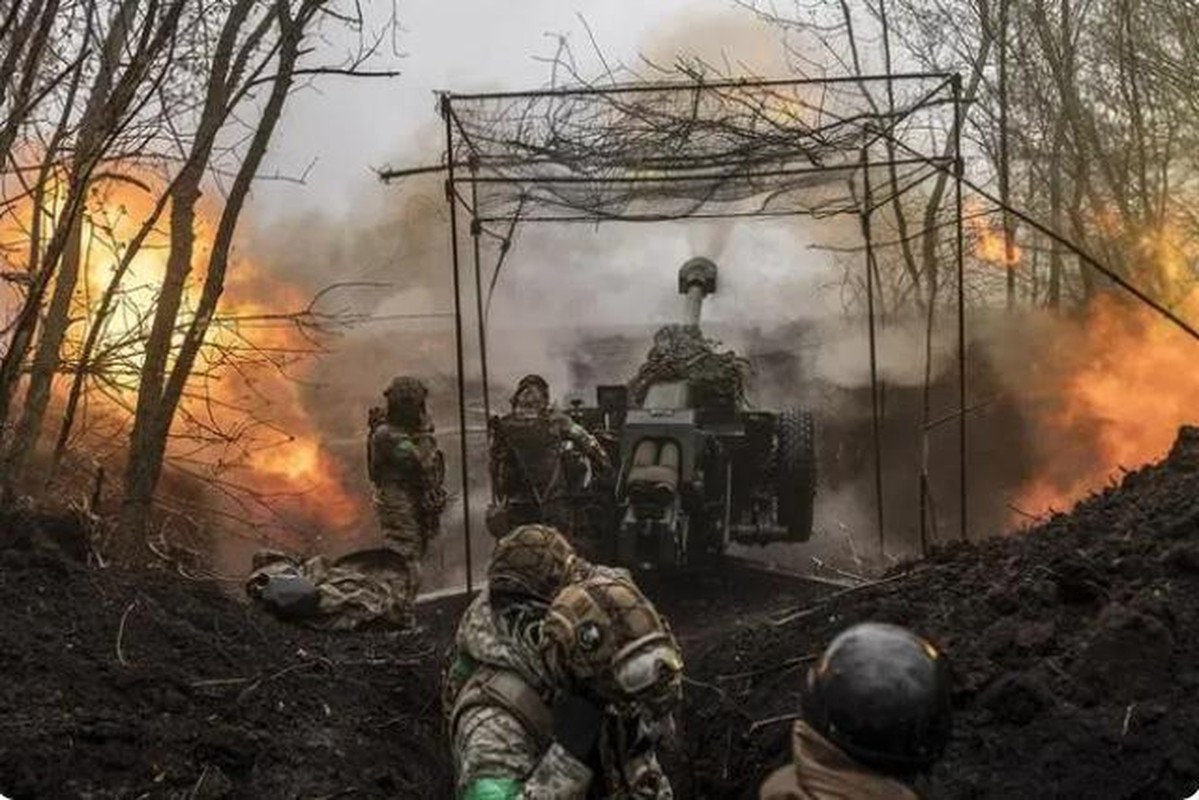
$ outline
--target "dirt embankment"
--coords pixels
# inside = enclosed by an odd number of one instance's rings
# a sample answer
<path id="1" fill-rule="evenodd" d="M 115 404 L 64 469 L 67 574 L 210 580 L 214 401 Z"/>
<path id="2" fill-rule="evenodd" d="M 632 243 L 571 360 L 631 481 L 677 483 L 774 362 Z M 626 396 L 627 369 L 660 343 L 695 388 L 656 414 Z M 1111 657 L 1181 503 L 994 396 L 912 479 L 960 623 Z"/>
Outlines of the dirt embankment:
<path id="1" fill-rule="evenodd" d="M 433 640 L 374 633 L 338 637 L 284 626 L 221 593 L 216 587 L 167 574 L 91 570 L 62 552 L 56 541 L 77 552 L 71 519 L 5 518 L 5 542 L 0 551 L 0 602 L 4 609 L 0 645 L 0 793 L 19 798 L 422 797 L 440 797 L 450 766 L 437 729 L 437 656 Z"/>
<path id="2" fill-rule="evenodd" d="M 168 573 L 89 569 L 78 519 L 19 515 L 0 518 L 0 604 L 6 611 L 0 641 L 0 793 L 13 798 L 332 798 L 450 797 L 452 770 L 440 720 L 439 677 L 443 654 L 466 599 L 453 597 L 419 609 L 424 632 L 416 636 L 381 633 L 326 634 L 290 627 L 222 592 L 217 586 Z M 699 648 L 715 635 L 737 631 L 767 610 L 810 601 L 824 587 L 732 568 L 684 577 L 646 579 L 644 587 L 673 619 L 686 649 Z"/>
<path id="3" fill-rule="evenodd" d="M 693 767 L 687 797 L 742 796 L 786 750 L 787 722 L 761 722 L 796 711 L 806 655 L 817 653 L 838 631 L 855 622 L 874 619 L 909 626 L 932 638 L 949 653 L 955 672 L 955 731 L 951 747 L 925 789 L 932 798 L 1184 798 L 1199 790 L 1199 488 L 1199 429 L 1184 429 L 1168 460 L 1125 476 L 1122 483 L 1028 533 L 971 546 L 951 546 L 921 563 L 906 565 L 875 586 L 832 597 L 777 624 L 764 624 L 725 640 L 712 641 L 691 659 L 692 676 L 708 683 L 694 692 L 685 715 L 689 760 Z"/>
<path id="4" fill-rule="evenodd" d="M 665 755 L 680 798 L 744 797 L 785 751 L 786 733 L 809 658 L 849 623 L 870 619 L 905 624 L 933 638 L 950 654 L 956 675 L 956 729 L 950 750 L 925 787 L 932 798 L 1182 798 L 1199 788 L 1199 506 L 1199 430 L 1188 429 L 1167 462 L 1128 475 L 1120 485 L 1025 535 L 941 550 L 922 563 L 906 565 L 877 585 L 837 594 L 783 577 L 736 569 L 644 581 L 646 591 L 669 616 L 685 647 L 689 678 L 678 743 Z M 459 598 L 423 608 L 423 635 L 313 633 L 283 625 L 207 584 L 163 573 L 88 569 L 76 520 L 12 515 L 0 519 L 0 792 L 13 798 L 449 797 L 450 764 L 437 713 L 440 658 L 464 602 Z"/>

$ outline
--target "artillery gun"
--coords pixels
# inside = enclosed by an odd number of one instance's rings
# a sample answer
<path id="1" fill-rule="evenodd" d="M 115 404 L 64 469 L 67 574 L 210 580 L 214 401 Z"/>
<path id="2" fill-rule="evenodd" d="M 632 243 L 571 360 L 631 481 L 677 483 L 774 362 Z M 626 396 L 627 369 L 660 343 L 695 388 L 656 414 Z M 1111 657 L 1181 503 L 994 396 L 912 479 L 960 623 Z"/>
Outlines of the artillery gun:
<path id="1" fill-rule="evenodd" d="M 568 414 L 604 442 L 618 471 L 612 480 L 593 482 L 584 503 L 590 536 L 616 563 L 641 568 L 685 566 L 716 558 L 732 543 L 803 542 L 811 537 L 816 484 L 815 429 L 811 412 L 797 408 L 776 412 L 749 409 L 744 392 L 747 362 L 731 352 L 720 352 L 701 334 L 700 323 L 704 300 L 717 291 L 717 266 L 707 258 L 692 258 L 678 273 L 678 290 L 685 297 L 683 322 L 659 329 L 646 361 L 629 385 L 597 386 L 595 407 L 585 407 L 577 400 Z"/>

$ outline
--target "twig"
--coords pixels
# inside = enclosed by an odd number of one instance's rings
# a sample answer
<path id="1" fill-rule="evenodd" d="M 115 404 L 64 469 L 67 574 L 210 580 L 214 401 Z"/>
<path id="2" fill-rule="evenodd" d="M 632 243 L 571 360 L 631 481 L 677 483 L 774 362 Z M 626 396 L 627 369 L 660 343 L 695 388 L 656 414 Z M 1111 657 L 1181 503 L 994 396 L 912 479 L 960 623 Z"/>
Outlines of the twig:
<path id="1" fill-rule="evenodd" d="M 793 721 L 802 718 L 802 712 L 795 712 L 755 721 L 751 724 L 746 735 L 752 735 L 759 729 L 780 723 Z"/>
<path id="2" fill-rule="evenodd" d="M 191 682 L 189 685 L 193 688 L 242 684 L 250 682 L 253 678 L 242 677 L 240 678 L 227 678 L 205 679 Z"/>
<path id="3" fill-rule="evenodd" d="M 817 568 L 827 570 L 842 577 L 854 580 L 860 583 L 870 583 L 871 579 L 861 575 L 844 570 L 827 563 L 815 555 L 810 558 Z M 859 561 L 854 553 L 855 560 L 860 564 L 860 559 Z"/>
<path id="4" fill-rule="evenodd" d="M 1126 736 L 1128 732 L 1133 711 L 1137 703 L 1133 703 L 1127 706 L 1123 721 L 1121 735 L 1122 737 Z"/>
<path id="5" fill-rule="evenodd" d="M 756 677 L 778 671 L 785 671 L 795 667 L 815 660 L 820 654 L 804 654 L 768 667 L 736 673 L 716 676 L 715 681 L 731 681 Z"/>
<path id="6" fill-rule="evenodd" d="M 129 615 L 137 603 L 136 598 L 126 608 L 120 620 L 115 646 L 116 655 L 120 664 L 127 667 L 129 662 L 125 659 L 122 648 L 122 641 L 127 619 Z"/>
<path id="7" fill-rule="evenodd" d="M 205 763 L 201 774 L 196 783 L 191 790 L 188 795 L 189 798 L 194 798 L 198 796 L 199 791 L 202 787 L 209 771 L 209 765 Z"/>
<path id="8" fill-rule="evenodd" d="M 319 665 L 331 667 L 333 663 L 326 659 L 317 657 L 317 659 L 288 666 L 264 678 L 257 679 L 239 693 L 236 699 L 237 704 L 242 703 L 248 696 L 262 685 L 280 678 L 291 673 Z"/>
<path id="9" fill-rule="evenodd" d="M 1045 514 L 1037 515 L 1023 510 L 1012 503 L 1009 502 L 1005 504 L 1008 509 L 1034 522 L 1039 522 L 1045 520 Z"/>
<path id="10" fill-rule="evenodd" d="M 876 587 L 906 578 L 914 574 L 917 570 L 911 570 L 883 579 L 844 589 L 827 596 L 813 605 L 799 609 L 782 617 L 774 619 L 770 623 L 773 627 L 778 627 L 813 614 L 830 603 L 845 596 L 867 589 Z"/>

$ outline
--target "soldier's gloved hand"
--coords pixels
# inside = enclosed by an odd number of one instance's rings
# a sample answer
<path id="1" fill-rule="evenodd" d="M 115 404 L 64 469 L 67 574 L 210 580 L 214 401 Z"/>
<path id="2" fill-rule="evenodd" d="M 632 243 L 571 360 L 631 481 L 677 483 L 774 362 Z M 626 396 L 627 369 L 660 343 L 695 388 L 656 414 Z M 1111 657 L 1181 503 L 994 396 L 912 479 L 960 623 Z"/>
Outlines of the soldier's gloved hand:
<path id="1" fill-rule="evenodd" d="M 603 709 L 582 696 L 571 694 L 564 694 L 554 703 L 552 710 L 554 739 L 575 758 L 584 763 L 591 761 L 597 747 L 603 720 Z"/>

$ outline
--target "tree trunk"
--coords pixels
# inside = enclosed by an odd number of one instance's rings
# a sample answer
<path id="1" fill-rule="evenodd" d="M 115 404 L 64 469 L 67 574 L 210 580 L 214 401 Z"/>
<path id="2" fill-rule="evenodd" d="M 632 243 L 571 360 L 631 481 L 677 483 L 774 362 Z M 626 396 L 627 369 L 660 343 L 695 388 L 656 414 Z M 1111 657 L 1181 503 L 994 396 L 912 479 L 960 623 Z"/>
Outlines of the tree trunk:
<path id="1" fill-rule="evenodd" d="M 128 457 L 119 533 L 120 547 L 125 553 L 136 552 L 144 540 L 154 495 L 162 469 L 171 423 L 183 387 L 175 388 L 176 376 L 184 370 L 184 384 L 194 363 L 194 353 L 188 356 L 189 340 L 198 324 L 202 325 L 201 339 L 209 324 L 204 307 L 213 280 L 223 283 L 223 268 L 219 263 L 220 230 L 231 212 L 235 223 L 249 182 L 236 203 L 233 197 L 247 163 L 243 162 L 223 214 L 209 262 L 203 298 L 167 382 L 167 369 L 195 247 L 195 219 L 201 181 L 222 124 L 238 100 L 236 83 L 254 45 L 265 30 L 260 24 L 234 58 L 238 35 L 255 3 L 251 0 L 239 0 L 226 17 L 214 55 L 205 101 L 191 153 L 171 192 L 170 243 L 166 271 L 143 361 Z M 252 154 L 272 105 L 269 101 L 249 147 Z M 283 47 L 278 57 L 281 74 L 287 47 Z M 286 4 L 276 4 L 274 13 L 281 14 Z M 250 171 L 250 179 L 257 168 L 256 162 Z"/>
<path id="2" fill-rule="evenodd" d="M 1051 230 L 1061 236 L 1062 230 L 1062 149 L 1063 127 L 1060 123 L 1055 125 L 1054 138 L 1049 164 L 1050 222 Z M 1060 309 L 1062 276 L 1062 249 L 1058 240 L 1054 237 L 1050 243 L 1049 281 L 1047 303 L 1050 308 L 1055 310 Z"/>
<path id="3" fill-rule="evenodd" d="M 54 379 L 59 370 L 61 349 L 70 324 L 70 314 L 84 255 L 82 245 L 84 214 L 81 207 L 80 212 L 62 223 L 70 227 L 57 271 L 53 293 L 44 319 L 32 365 L 22 414 L 12 443 L 7 454 L 4 473 L 7 492 L 20 479 L 37 446 Z M 104 139 L 113 133 L 113 129 L 125 115 L 133 92 L 114 93 L 113 86 L 122 55 L 129 53 L 132 60 L 145 57 L 145 53 L 129 47 L 139 0 L 125 0 L 115 13 L 103 45 L 100 63 L 90 91 L 80 127 L 72 171 L 81 177 L 78 182 L 79 190 L 85 197 L 91 185 L 88 162 L 95 164 L 104 150 Z M 135 71 L 135 63 L 128 68 Z"/>

